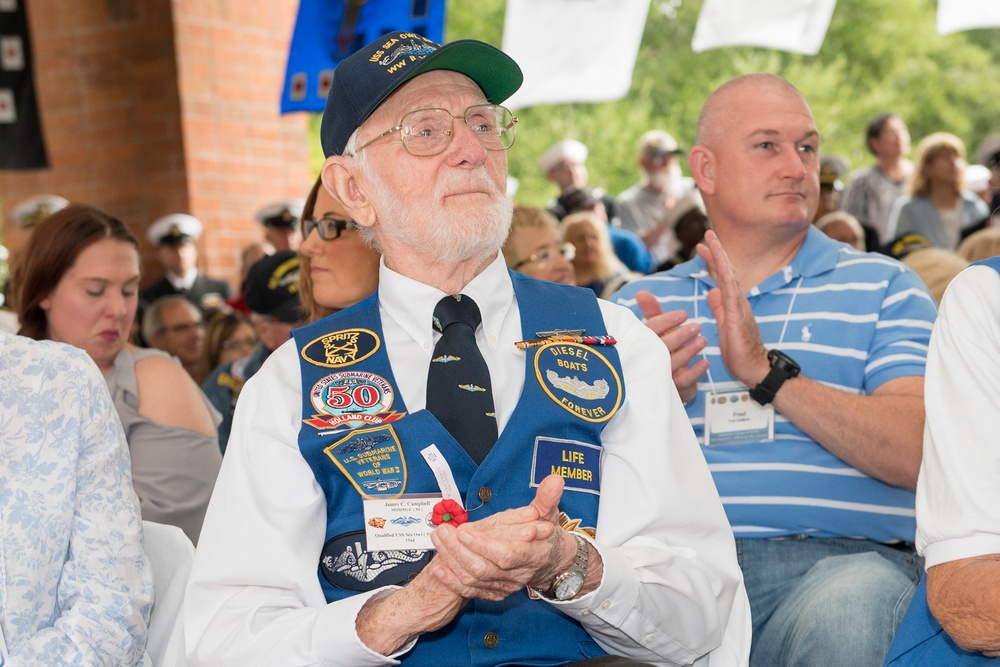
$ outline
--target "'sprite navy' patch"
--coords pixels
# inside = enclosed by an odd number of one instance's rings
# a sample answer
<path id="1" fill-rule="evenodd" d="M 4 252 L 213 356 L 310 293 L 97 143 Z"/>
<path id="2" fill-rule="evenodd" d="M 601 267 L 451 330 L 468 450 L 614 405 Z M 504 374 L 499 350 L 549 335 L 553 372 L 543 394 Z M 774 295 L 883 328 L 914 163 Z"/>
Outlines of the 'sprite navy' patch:
<path id="1" fill-rule="evenodd" d="M 381 341 L 375 333 L 367 329 L 357 328 L 352 328 L 325 334 L 304 346 L 301 351 L 302 358 L 313 365 L 330 368 L 339 368 L 349 366 L 368 358 L 378 350 L 381 345 Z"/>

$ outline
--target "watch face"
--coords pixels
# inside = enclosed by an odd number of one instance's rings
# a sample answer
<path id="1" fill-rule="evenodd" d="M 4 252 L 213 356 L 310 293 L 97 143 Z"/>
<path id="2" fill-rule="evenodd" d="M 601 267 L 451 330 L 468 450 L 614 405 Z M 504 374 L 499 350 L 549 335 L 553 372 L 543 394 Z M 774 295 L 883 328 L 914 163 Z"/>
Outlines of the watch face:
<path id="1" fill-rule="evenodd" d="M 569 599 L 577 595 L 582 588 L 584 583 L 584 576 L 579 573 L 573 572 L 562 577 L 555 587 L 555 598 L 560 601 Z"/>
<path id="2" fill-rule="evenodd" d="M 768 357 L 772 367 L 776 367 L 786 371 L 791 378 L 799 373 L 800 369 L 799 365 L 789 356 L 778 350 L 769 350 Z"/>

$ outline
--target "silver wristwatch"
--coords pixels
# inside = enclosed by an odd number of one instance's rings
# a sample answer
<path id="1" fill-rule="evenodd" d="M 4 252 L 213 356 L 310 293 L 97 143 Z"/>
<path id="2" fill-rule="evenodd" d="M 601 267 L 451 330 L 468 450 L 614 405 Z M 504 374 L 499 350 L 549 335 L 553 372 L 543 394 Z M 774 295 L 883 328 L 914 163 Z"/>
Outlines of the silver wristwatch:
<path id="1" fill-rule="evenodd" d="M 556 576 L 551 586 L 543 593 L 546 597 L 560 601 L 568 600 L 578 595 L 584 585 L 589 557 L 589 546 L 587 541 L 577 533 L 572 535 L 577 541 L 577 552 L 575 561 L 571 569 Z"/>

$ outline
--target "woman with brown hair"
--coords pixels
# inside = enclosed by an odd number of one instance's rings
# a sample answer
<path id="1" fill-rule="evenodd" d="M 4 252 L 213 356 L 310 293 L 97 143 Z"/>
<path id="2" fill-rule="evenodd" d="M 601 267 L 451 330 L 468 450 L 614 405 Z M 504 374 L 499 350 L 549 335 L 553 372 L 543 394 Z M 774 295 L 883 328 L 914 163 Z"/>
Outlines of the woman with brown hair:
<path id="1" fill-rule="evenodd" d="M 230 362 L 250 354 L 259 341 L 255 328 L 248 318 L 241 313 L 235 311 L 228 313 L 220 314 L 210 320 L 206 333 L 202 361 L 201 360 L 202 377 L 206 377 L 217 367 L 221 364 Z"/>
<path id="2" fill-rule="evenodd" d="M 302 216 L 302 242 L 299 248 L 300 259 L 300 297 L 303 307 L 309 314 L 310 321 L 314 321 L 357 303 L 375 291 L 378 285 L 379 253 L 363 241 L 353 221 L 349 218 L 340 202 L 332 196 L 318 177 L 306 200 Z"/>
<path id="3" fill-rule="evenodd" d="M 38 340 L 56 340 L 87 351 L 104 376 L 127 437 L 131 457 L 133 483 L 144 519 L 180 526 L 196 542 L 221 461 L 215 438 L 216 415 L 185 370 L 161 351 L 137 348 L 127 342 L 138 304 L 139 257 L 137 240 L 121 221 L 93 207 L 73 205 L 41 221 L 32 234 L 13 277 L 14 304 L 22 324 L 19 334 Z"/>
<path id="4" fill-rule="evenodd" d="M 964 190 L 965 146 L 957 136 L 943 131 L 928 136 L 918 144 L 915 171 L 907 187 L 907 195 L 896 200 L 890 211 L 887 236 L 890 241 L 910 232 L 922 235 L 935 247 L 955 251 L 963 234 L 986 220 L 991 212 L 979 197 Z"/>

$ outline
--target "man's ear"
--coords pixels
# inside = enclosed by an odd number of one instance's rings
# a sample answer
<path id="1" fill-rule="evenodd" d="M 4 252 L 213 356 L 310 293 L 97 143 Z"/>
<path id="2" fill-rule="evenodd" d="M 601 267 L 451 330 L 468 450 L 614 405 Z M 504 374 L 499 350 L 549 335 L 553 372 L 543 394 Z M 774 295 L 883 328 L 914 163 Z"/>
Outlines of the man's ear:
<path id="1" fill-rule="evenodd" d="M 713 195 L 715 190 L 716 170 L 716 159 L 712 151 L 704 146 L 696 145 L 689 151 L 688 160 L 692 174 L 699 189 L 703 195 Z"/>
<path id="2" fill-rule="evenodd" d="M 353 158 L 344 156 L 330 156 L 324 163 L 321 173 L 321 177 L 323 184 L 343 205 L 349 216 L 359 225 L 368 227 L 373 225 L 377 218 L 377 214 L 372 205 L 371 201 L 360 188 L 352 169 L 354 166 L 352 162 Z"/>

